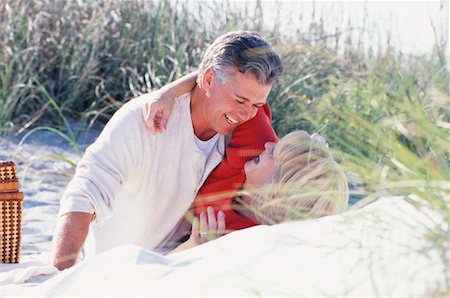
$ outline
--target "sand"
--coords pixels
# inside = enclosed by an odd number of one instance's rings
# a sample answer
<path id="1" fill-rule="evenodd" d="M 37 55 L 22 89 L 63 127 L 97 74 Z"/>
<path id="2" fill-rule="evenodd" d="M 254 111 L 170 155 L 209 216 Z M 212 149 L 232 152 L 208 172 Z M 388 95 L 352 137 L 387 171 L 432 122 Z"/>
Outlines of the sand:
<path id="1" fill-rule="evenodd" d="M 21 138 L 0 138 L 0 160 L 11 160 L 15 162 L 21 186 L 20 190 L 24 193 L 22 234 L 22 259 L 28 259 L 36 255 L 49 254 L 51 250 L 51 243 L 59 208 L 59 202 L 64 190 L 74 173 L 74 167 L 68 162 L 61 159 L 64 158 L 77 163 L 81 156 L 68 142 L 53 132 L 47 131 L 37 131 L 20 144 Z M 87 146 L 94 141 L 99 131 L 93 130 L 82 135 L 77 141 L 81 147 L 81 155 Z"/>

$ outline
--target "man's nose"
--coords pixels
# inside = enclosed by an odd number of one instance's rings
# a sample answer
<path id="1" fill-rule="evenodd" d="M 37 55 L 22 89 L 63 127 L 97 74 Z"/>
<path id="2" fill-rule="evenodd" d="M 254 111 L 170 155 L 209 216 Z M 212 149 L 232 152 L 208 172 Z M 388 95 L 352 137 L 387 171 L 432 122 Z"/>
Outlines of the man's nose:
<path id="1" fill-rule="evenodd" d="M 251 119 L 256 115 L 257 111 L 257 109 L 253 109 L 250 105 L 250 107 L 245 107 L 239 110 L 238 114 L 243 122 L 247 121 Z"/>

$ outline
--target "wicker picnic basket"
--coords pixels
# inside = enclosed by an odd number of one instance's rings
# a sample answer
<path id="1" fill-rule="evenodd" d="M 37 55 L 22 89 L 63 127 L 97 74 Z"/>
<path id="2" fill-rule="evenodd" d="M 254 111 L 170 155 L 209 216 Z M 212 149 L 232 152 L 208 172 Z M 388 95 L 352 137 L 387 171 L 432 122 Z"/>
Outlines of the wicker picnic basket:
<path id="1" fill-rule="evenodd" d="M 0 259 L 1 263 L 18 263 L 19 261 L 21 249 L 21 231 L 22 211 L 23 193 L 19 191 L 19 181 L 16 172 L 15 164 L 10 161 L 4 162 L 0 161 Z"/>

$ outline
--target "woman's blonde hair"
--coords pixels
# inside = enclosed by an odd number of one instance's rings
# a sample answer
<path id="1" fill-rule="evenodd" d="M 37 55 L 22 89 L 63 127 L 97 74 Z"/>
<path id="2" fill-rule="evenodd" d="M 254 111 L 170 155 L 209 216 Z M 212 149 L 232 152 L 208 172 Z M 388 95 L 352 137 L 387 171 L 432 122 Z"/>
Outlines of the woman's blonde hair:
<path id="1" fill-rule="evenodd" d="M 332 157 L 327 144 L 323 138 L 316 134 L 310 135 L 303 131 L 295 131 L 283 137 L 275 147 L 273 155 L 275 163 L 275 172 L 271 179 L 261 188 L 249 190 L 249 194 L 252 198 L 251 208 L 259 222 L 266 224 L 273 224 L 288 221 L 318 217 L 340 213 L 347 207 L 349 191 L 346 176 L 341 168 Z"/>

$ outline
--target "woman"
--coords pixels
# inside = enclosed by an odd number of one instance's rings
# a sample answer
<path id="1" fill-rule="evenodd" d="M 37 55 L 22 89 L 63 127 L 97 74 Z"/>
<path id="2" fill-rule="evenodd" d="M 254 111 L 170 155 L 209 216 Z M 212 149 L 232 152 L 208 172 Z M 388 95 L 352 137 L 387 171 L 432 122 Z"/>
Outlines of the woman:
<path id="1" fill-rule="evenodd" d="M 260 224 L 275 224 L 288 221 L 299 220 L 337 214 L 341 212 L 347 207 L 349 190 L 347 180 L 343 171 L 333 158 L 324 139 L 316 134 L 310 135 L 304 131 L 295 131 L 286 135 L 277 143 L 268 142 L 265 146 L 265 150 L 256 158 L 245 163 L 246 180 L 241 191 L 234 196 L 232 206 L 234 211 L 247 218 L 251 218 Z M 219 210 L 217 217 L 213 207 L 209 207 L 207 212 L 200 212 L 200 220 L 194 219 L 190 238 L 172 252 L 176 252 L 187 249 L 224 234 L 226 230 L 225 214 Z"/>

